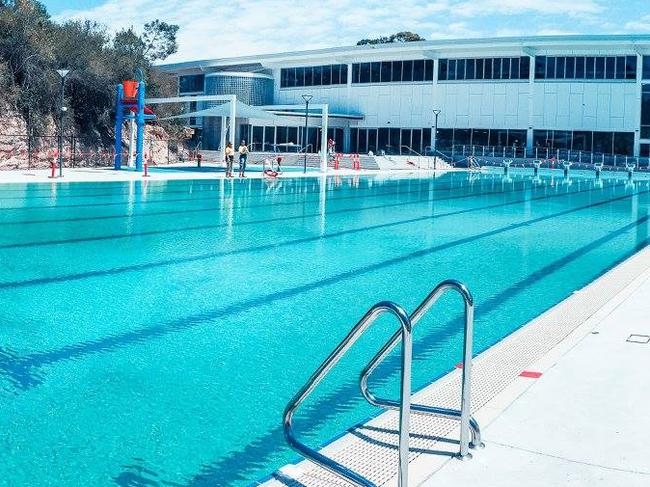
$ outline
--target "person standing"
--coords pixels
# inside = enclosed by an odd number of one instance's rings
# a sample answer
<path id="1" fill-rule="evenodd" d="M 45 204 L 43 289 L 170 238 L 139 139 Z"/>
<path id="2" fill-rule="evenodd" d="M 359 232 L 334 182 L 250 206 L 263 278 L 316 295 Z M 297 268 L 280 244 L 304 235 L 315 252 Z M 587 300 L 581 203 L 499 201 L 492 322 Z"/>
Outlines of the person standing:
<path id="1" fill-rule="evenodd" d="M 239 177 L 246 178 L 245 174 L 247 159 L 249 152 L 247 145 L 245 140 L 242 140 L 238 149 L 239 155 Z"/>
<path id="2" fill-rule="evenodd" d="M 226 146 L 225 152 L 226 168 L 226 178 L 233 178 L 232 172 L 234 160 L 234 153 L 233 144 L 229 141 Z"/>

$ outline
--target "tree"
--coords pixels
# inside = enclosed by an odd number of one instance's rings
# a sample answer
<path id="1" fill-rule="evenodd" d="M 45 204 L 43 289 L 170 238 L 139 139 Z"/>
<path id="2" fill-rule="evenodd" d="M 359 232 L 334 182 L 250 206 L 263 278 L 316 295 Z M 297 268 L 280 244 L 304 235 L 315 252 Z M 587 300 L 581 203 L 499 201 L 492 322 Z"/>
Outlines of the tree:
<path id="1" fill-rule="evenodd" d="M 418 34 L 408 31 L 403 31 L 391 35 L 387 37 L 383 36 L 373 39 L 363 39 L 357 42 L 357 45 L 373 45 L 391 43 L 400 43 L 409 42 L 422 41 L 426 40 Z"/>
<path id="2" fill-rule="evenodd" d="M 144 32 L 142 36 L 142 41 L 144 44 L 144 56 L 151 62 L 162 60 L 177 52 L 178 48 L 176 37 L 179 29 L 179 25 L 171 25 L 157 19 L 144 25 Z"/>

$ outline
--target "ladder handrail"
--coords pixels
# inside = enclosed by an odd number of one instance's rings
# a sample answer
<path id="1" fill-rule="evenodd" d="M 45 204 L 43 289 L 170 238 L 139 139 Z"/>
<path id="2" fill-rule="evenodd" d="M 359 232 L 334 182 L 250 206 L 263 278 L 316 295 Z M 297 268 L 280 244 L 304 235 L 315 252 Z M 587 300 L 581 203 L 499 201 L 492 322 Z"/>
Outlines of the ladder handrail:
<path id="1" fill-rule="evenodd" d="M 449 291 L 453 290 L 459 293 L 463 299 L 465 316 L 464 333 L 463 363 L 461 397 L 461 410 L 433 407 L 415 404 L 411 405 L 411 410 L 416 413 L 456 419 L 460 418 L 461 427 L 460 432 L 460 450 L 458 456 L 462 458 L 468 455 L 468 448 L 470 444 L 468 440 L 468 433 L 471 429 L 471 448 L 482 446 L 480 428 L 475 419 L 471 417 L 470 407 L 471 403 L 470 391 L 471 387 L 471 373 L 473 350 L 472 340 L 473 336 L 473 324 L 474 304 L 473 297 L 465 285 L 455 280 L 445 280 L 435 287 L 410 316 L 412 326 L 416 325 L 442 295 Z M 368 402 L 374 405 L 390 409 L 395 409 L 398 402 L 391 400 L 378 398 L 368 390 L 368 377 L 395 347 L 400 339 L 400 333 L 395 333 L 373 358 L 361 373 L 359 381 L 361 392 Z"/>
<path id="2" fill-rule="evenodd" d="M 412 324 L 407 312 L 400 306 L 390 301 L 384 301 L 372 306 L 314 373 L 307 382 L 290 401 L 285 410 L 283 420 L 284 435 L 290 446 L 307 458 L 331 472 L 364 487 L 377 487 L 372 482 L 341 464 L 299 441 L 293 433 L 292 424 L 293 416 L 296 410 L 358 339 L 379 316 L 388 313 L 396 317 L 400 324 L 400 330 L 396 333 L 402 338 L 402 356 L 399 431 L 399 467 L 398 478 L 400 487 L 408 487 L 409 420 L 410 410 L 411 384 L 412 336 Z"/>

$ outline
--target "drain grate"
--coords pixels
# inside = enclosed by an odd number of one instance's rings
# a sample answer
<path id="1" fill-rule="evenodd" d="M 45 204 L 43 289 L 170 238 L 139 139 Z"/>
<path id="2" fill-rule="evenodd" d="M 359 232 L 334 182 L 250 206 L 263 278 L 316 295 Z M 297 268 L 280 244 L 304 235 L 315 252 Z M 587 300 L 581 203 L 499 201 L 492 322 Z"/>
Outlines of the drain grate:
<path id="1" fill-rule="evenodd" d="M 632 334 L 631 334 L 625 342 L 641 344 L 646 344 L 650 343 L 650 335 Z"/>

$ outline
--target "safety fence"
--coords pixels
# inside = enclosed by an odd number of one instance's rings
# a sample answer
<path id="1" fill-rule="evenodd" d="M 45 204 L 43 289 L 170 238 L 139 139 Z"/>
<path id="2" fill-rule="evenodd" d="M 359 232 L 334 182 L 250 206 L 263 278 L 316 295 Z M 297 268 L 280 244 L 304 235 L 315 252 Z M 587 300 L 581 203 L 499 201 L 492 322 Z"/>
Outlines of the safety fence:
<path id="1" fill-rule="evenodd" d="M 49 168 L 55 159 L 58 165 L 59 153 L 59 135 L 54 135 L 0 134 L 0 169 L 36 169 Z M 115 153 L 112 146 L 102 147 L 90 146 L 82 142 L 80 138 L 66 135 L 63 139 L 62 160 L 64 167 L 112 167 L 115 160 Z M 163 165 L 192 160 L 194 151 L 193 147 L 185 140 L 163 139 L 144 139 L 144 158 L 152 165 Z M 123 166 L 127 165 L 129 158 L 128 143 L 122 154 Z"/>

